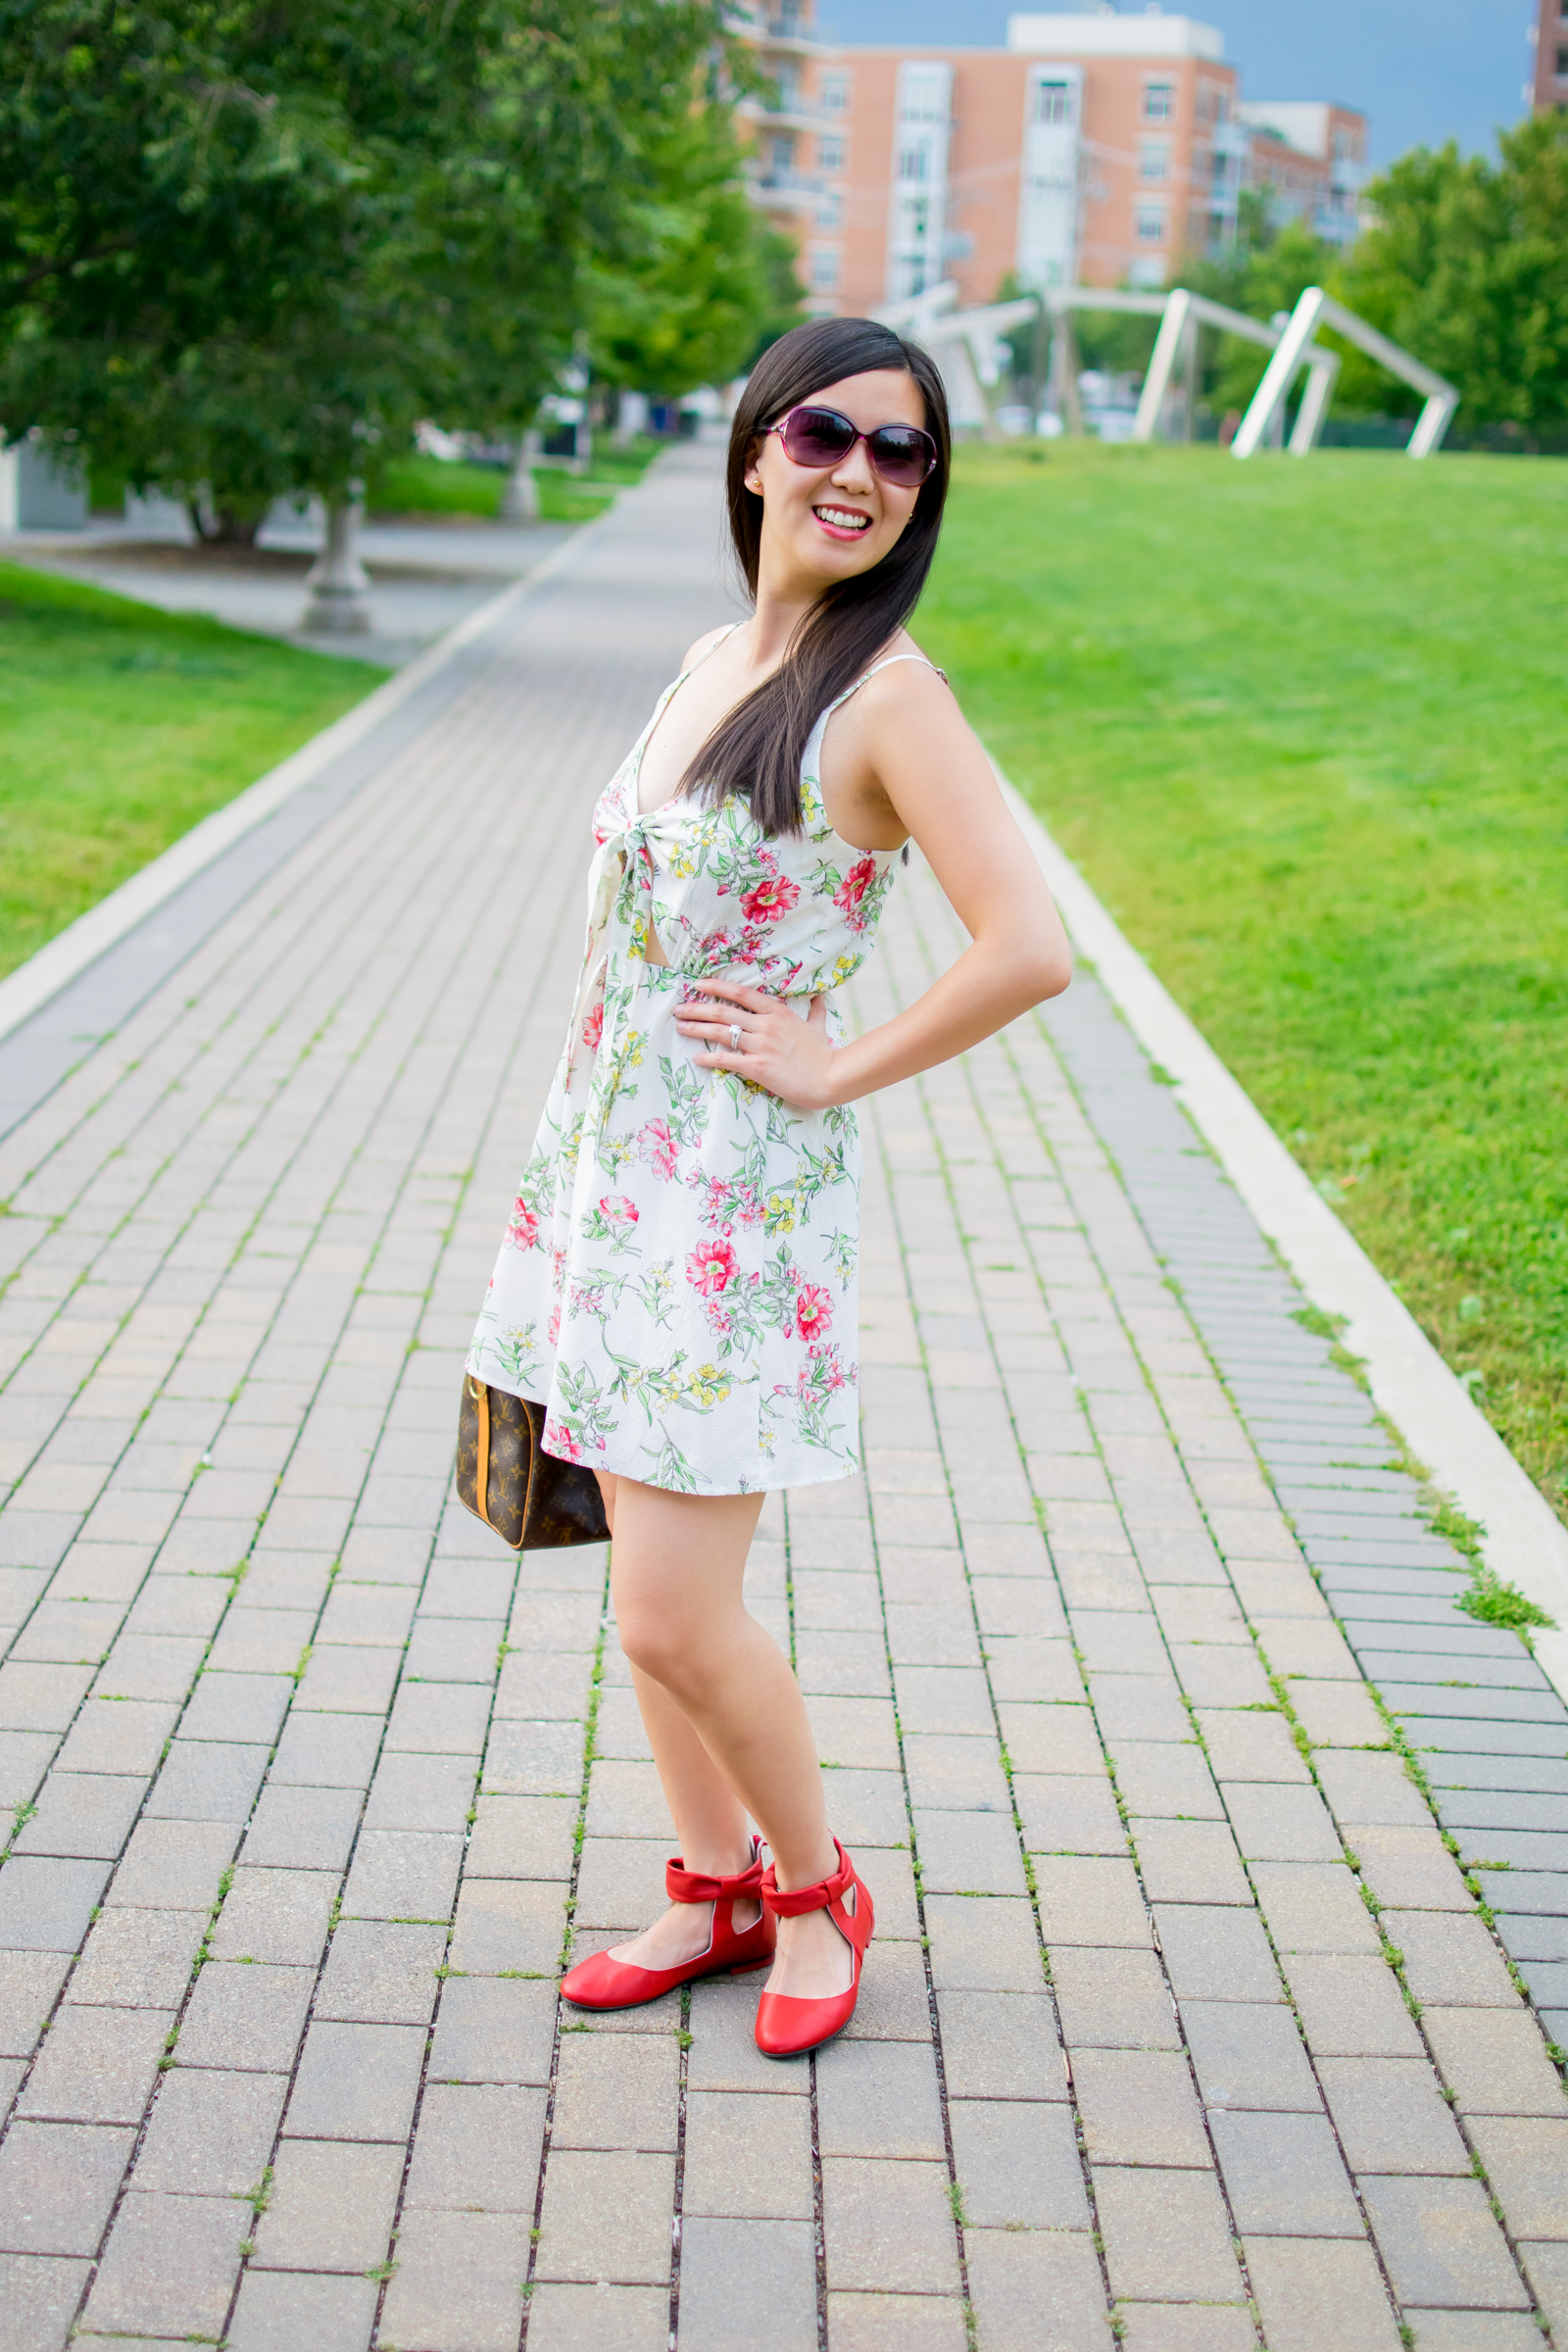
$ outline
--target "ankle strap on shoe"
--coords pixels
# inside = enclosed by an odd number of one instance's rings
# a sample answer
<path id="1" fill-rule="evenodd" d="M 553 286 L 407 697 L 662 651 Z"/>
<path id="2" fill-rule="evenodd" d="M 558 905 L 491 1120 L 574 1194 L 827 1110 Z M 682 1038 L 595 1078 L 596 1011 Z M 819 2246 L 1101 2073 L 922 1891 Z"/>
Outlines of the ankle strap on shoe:
<path id="1" fill-rule="evenodd" d="M 853 1864 L 836 1838 L 835 1848 L 839 1858 L 839 1869 L 832 1875 L 808 1886 L 787 1890 L 777 1888 L 775 1868 L 770 1864 L 760 1878 L 760 1898 L 767 1909 L 777 1917 L 794 1917 L 842 1902 L 857 1877 Z"/>
<path id="2" fill-rule="evenodd" d="M 674 1903 L 694 1903 L 744 1898 L 761 1899 L 763 1873 L 760 1850 L 755 1849 L 752 1863 L 744 1872 L 728 1876 L 712 1876 L 687 1871 L 678 1855 L 666 1861 L 665 1886 L 667 1898 Z"/>

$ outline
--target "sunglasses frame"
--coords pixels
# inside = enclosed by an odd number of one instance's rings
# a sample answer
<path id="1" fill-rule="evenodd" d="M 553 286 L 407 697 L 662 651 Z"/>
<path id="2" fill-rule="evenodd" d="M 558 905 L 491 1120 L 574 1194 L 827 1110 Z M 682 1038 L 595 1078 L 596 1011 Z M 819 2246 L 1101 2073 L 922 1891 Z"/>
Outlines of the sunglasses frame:
<path id="1" fill-rule="evenodd" d="M 777 432 L 787 458 L 806 469 L 824 470 L 828 467 L 810 467 L 808 462 L 796 458 L 789 448 L 785 430 L 795 416 L 810 412 L 833 417 L 850 429 L 855 438 L 830 463 L 833 466 L 842 463 L 858 443 L 864 442 L 870 464 L 879 476 L 896 487 L 921 489 L 940 463 L 940 451 L 934 438 L 924 427 L 916 427 L 900 420 L 861 431 L 855 427 L 852 418 L 820 402 L 799 403 L 765 430 L 764 437 Z M 918 436 L 928 450 L 928 464 L 918 483 L 898 482 L 879 466 L 872 444 L 875 435 L 886 430 L 904 431 Z"/>

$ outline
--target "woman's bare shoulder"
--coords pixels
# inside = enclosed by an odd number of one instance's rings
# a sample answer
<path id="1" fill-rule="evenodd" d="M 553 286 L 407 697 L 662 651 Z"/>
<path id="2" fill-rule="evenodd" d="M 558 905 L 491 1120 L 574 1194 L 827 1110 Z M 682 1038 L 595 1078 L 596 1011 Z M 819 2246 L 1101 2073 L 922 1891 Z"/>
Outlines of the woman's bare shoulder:
<path id="1" fill-rule="evenodd" d="M 683 673 L 691 669 L 730 632 L 734 624 L 726 623 L 704 634 L 689 647 L 682 660 L 680 666 Z"/>

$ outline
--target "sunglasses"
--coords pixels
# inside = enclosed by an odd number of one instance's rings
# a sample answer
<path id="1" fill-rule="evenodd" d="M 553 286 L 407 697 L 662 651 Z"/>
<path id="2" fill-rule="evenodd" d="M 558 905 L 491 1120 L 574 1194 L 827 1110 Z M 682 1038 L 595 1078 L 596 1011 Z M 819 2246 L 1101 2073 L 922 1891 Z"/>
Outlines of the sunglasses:
<path id="1" fill-rule="evenodd" d="M 940 461 L 934 438 L 921 428 L 894 422 L 863 433 L 844 414 L 824 406 L 805 405 L 795 408 L 766 431 L 778 433 L 787 457 L 801 466 L 822 470 L 838 465 L 863 439 L 872 467 L 885 481 L 900 487 L 920 487 Z"/>

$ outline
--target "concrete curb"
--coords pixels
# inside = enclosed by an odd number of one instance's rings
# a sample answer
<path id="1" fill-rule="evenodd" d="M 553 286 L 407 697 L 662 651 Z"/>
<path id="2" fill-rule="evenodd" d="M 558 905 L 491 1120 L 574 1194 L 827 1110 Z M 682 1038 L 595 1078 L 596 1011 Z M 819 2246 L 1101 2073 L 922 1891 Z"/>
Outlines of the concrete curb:
<path id="1" fill-rule="evenodd" d="M 476 609 L 336 721 L 232 800 L 214 811 L 49 942 L 0 983 L 0 1040 L 11 1034 L 197 875 L 395 711 L 509 610 L 548 578 L 600 526 L 601 516 L 553 549 L 536 567 Z"/>
<path id="2" fill-rule="evenodd" d="M 1535 1656 L 1559 1692 L 1568 1699 L 1568 1532 L 1394 1291 L 1301 1169 L 1246 1092 L 1133 947 L 1084 877 L 999 767 L 999 782 L 1042 867 L 1068 928 L 1147 1052 L 1173 1078 L 1178 1099 L 1314 1306 L 1345 1321 L 1344 1345 L 1362 1361 L 1374 1400 L 1441 1489 L 1486 1530 L 1483 1551 L 1488 1564 L 1554 1616 L 1558 1629 L 1534 1636 Z"/>

